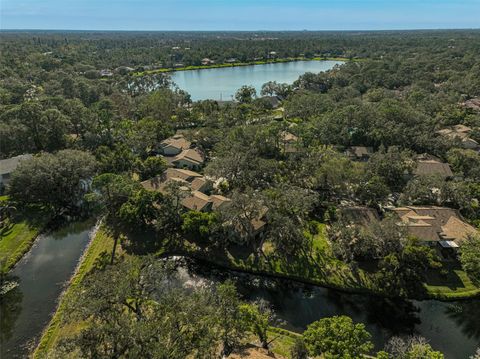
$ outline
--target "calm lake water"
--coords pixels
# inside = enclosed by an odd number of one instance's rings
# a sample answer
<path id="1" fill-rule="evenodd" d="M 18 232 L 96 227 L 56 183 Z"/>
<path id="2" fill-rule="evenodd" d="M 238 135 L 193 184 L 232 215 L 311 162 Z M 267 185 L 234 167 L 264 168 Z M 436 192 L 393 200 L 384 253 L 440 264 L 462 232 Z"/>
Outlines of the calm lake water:
<path id="1" fill-rule="evenodd" d="M 51 233 L 39 236 L 29 253 L 21 260 L 11 272 L 8 279 L 17 281 L 19 285 L 0 298 L 0 355 L 1 359 L 14 358 L 23 358 L 27 355 L 29 348 L 35 345 L 42 331 L 49 321 L 56 307 L 57 301 L 66 283 L 72 275 L 81 256 L 89 241 L 93 228 L 93 221 L 70 224 L 65 228 Z"/>
<path id="2" fill-rule="evenodd" d="M 257 91 L 257 95 L 260 95 L 261 86 L 268 81 L 275 81 L 279 83 L 293 83 L 301 75 L 307 72 L 311 72 L 316 73 L 329 70 L 335 66 L 344 63 L 336 61 L 297 61 L 285 63 L 277 63 L 261 65 L 206 69 L 200 70 L 178 71 L 172 73 L 172 80 L 182 89 L 188 92 L 194 101 L 207 99 L 222 100 L 231 100 L 237 90 L 244 85 L 249 85 L 255 87 Z"/>
<path id="3" fill-rule="evenodd" d="M 480 300 L 472 301 L 442 302 L 433 300 L 423 301 L 393 300 L 372 296 L 351 294 L 329 289 L 301 285 L 292 281 L 280 280 L 230 272 L 213 268 L 192 260 L 186 260 L 186 264 L 181 272 L 186 280 L 192 283 L 205 280 L 214 282 L 232 279 L 240 292 L 246 300 L 257 300 L 262 299 L 268 301 L 283 324 L 282 326 L 293 331 L 302 332 L 311 323 L 321 318 L 342 315 L 350 316 L 355 322 L 363 322 L 371 335 L 377 351 L 382 349 L 390 337 L 396 335 L 400 336 L 419 335 L 425 337 L 434 348 L 443 352 L 447 359 L 468 359 L 480 345 Z"/>

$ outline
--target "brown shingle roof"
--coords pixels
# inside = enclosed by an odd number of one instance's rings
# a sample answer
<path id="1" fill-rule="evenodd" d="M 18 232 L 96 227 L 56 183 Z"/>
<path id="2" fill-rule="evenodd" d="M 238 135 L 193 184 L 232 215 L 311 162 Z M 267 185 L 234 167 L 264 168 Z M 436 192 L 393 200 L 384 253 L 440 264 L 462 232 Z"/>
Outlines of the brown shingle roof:
<path id="1" fill-rule="evenodd" d="M 367 226 L 373 222 L 379 221 L 380 219 L 377 211 L 371 208 L 367 207 L 355 206 L 350 207 L 346 207 L 341 209 L 342 218 L 348 222 L 356 224 L 363 225 Z"/>
<path id="2" fill-rule="evenodd" d="M 478 233 L 474 227 L 463 221 L 462 217 L 457 210 L 445 207 L 429 206 L 422 207 L 418 206 L 410 206 L 392 209 L 401 219 L 401 224 L 405 225 L 410 235 L 417 237 L 422 240 L 429 241 L 452 240 L 459 244 L 470 234 Z"/>
<path id="3" fill-rule="evenodd" d="M 166 139 L 160 143 L 160 144 L 162 148 L 171 147 L 175 148 L 179 150 L 184 150 L 189 148 L 191 144 L 191 142 L 187 140 L 182 136 L 184 135 L 173 135 L 175 136 Z"/>
<path id="4" fill-rule="evenodd" d="M 182 205 L 187 208 L 191 210 L 202 211 L 210 208 L 207 208 L 212 205 L 208 196 L 198 191 L 194 191 L 191 196 L 186 197 L 182 201 Z"/>
<path id="5" fill-rule="evenodd" d="M 196 172 L 185 169 L 168 168 L 165 172 L 166 179 L 175 177 L 180 178 L 186 181 L 191 182 L 196 178 L 200 178 L 203 176 L 202 175 Z"/>
<path id="6" fill-rule="evenodd" d="M 172 162 L 173 163 L 175 163 L 181 160 L 183 160 L 191 163 L 195 165 L 200 165 L 204 163 L 204 159 L 202 154 L 196 149 L 186 149 L 188 150 L 183 150 L 181 153 L 176 156 Z"/>
<path id="7" fill-rule="evenodd" d="M 213 210 L 215 210 L 220 207 L 224 204 L 232 201 L 228 198 L 221 195 L 211 195 L 210 198 L 211 203 L 212 201 L 212 206 Z"/>
<path id="8" fill-rule="evenodd" d="M 434 160 L 419 160 L 416 168 L 414 171 L 414 175 L 438 175 L 444 177 L 452 177 L 453 174 L 450 168 L 449 164 Z"/>
<path id="9" fill-rule="evenodd" d="M 350 157 L 352 157 L 360 159 L 364 159 L 370 157 L 371 154 L 373 154 L 373 149 L 372 147 L 358 146 L 352 146 L 348 148 L 347 147 L 346 154 Z"/>

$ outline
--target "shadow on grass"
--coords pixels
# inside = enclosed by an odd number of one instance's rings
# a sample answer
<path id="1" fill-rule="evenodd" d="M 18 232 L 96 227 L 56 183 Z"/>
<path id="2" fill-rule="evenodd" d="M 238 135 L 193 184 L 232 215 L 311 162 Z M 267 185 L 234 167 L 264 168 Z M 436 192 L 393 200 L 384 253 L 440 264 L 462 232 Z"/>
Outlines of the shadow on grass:
<path id="1" fill-rule="evenodd" d="M 426 280 L 426 284 L 432 286 L 440 286 L 447 287 L 452 290 L 460 289 L 465 287 L 464 283 L 454 270 L 461 270 L 461 267 L 459 263 L 444 263 L 441 270 L 431 270 L 427 273 Z"/>

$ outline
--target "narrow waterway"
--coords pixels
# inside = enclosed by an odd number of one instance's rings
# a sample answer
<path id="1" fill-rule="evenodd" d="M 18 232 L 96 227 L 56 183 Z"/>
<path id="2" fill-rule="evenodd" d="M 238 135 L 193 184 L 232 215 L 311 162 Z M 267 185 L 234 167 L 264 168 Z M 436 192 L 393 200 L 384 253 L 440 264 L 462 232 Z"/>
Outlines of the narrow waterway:
<path id="1" fill-rule="evenodd" d="M 42 331 L 49 321 L 56 307 L 58 299 L 65 285 L 71 277 L 82 254 L 88 243 L 94 228 L 93 220 L 79 223 L 73 223 L 59 230 L 39 236 L 30 251 L 16 266 L 9 274 L 7 280 L 11 283 L 17 282 L 19 284 L 0 297 L 0 355 L 1 359 L 16 358 L 25 358 L 30 348 L 36 344 Z"/>
<path id="2" fill-rule="evenodd" d="M 185 283 L 216 282 L 230 279 L 234 281 L 243 298 L 250 301 L 265 300 L 272 306 L 280 321 L 280 325 L 292 331 L 301 332 L 311 323 L 322 318 L 338 315 L 349 315 L 354 321 L 364 323 L 371 334 L 377 351 L 382 349 L 387 341 L 393 336 L 403 336 L 417 335 L 425 337 L 434 348 L 444 353 L 446 359 L 468 359 L 480 345 L 480 300 L 442 302 L 434 300 L 420 301 L 386 299 L 374 296 L 352 294 L 330 289 L 302 285 L 288 280 L 278 280 L 217 269 L 203 263 L 189 259 L 182 261 L 181 272 Z"/>

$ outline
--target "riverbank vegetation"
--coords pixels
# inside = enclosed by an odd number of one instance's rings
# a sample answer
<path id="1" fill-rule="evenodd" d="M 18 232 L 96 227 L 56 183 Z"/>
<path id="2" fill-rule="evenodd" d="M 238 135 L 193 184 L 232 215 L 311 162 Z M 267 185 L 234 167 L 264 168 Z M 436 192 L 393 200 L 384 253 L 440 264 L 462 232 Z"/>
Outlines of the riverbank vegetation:
<path id="1" fill-rule="evenodd" d="M 2 196 L 0 199 L 0 205 L 2 209 L 0 228 L 0 272 L 8 272 L 22 257 L 28 251 L 38 235 L 42 230 L 48 221 L 40 215 L 38 210 L 32 209 L 25 211 L 19 211 L 16 207 L 9 203 L 8 196 Z"/>
<path id="2" fill-rule="evenodd" d="M 201 65 L 195 65 L 179 67 L 164 68 L 160 68 L 156 69 L 137 72 L 133 72 L 133 76 L 143 76 L 151 74 L 172 72 L 179 71 L 199 70 L 220 68 L 237 67 L 250 66 L 271 64 L 280 63 L 292 62 L 299 61 L 337 61 L 341 62 L 350 61 L 361 61 L 361 59 L 352 59 L 341 57 L 314 57 L 310 58 L 300 57 L 294 58 L 275 58 L 267 60 L 257 61 L 241 62 L 237 62 Z"/>
<path id="3" fill-rule="evenodd" d="M 140 281 L 138 274 L 151 267 L 159 269 L 159 277 L 169 275 L 156 259 L 143 266 L 144 256 L 190 255 L 231 269 L 287 278 L 348 291 L 404 298 L 458 299 L 479 296 L 478 227 L 480 220 L 480 105 L 480 40 L 479 31 L 458 31 L 367 33 L 361 37 L 351 33 L 267 33 L 77 34 L 1 32 L 0 85 L 0 158 L 34 154 L 16 164 L 1 186 L 10 199 L 2 205 L 2 215 L 11 207 L 23 211 L 39 206 L 49 216 L 60 218 L 89 215 L 104 219 L 102 250 L 109 249 L 94 265 L 87 257 L 57 313 L 69 321 L 73 336 L 61 343 L 55 339 L 60 327 L 54 323 L 41 346 L 58 354 L 109 357 L 135 355 L 181 356 L 230 351 L 247 333 L 256 335 L 265 347 L 271 324 L 259 307 L 250 307 L 248 329 L 230 326 L 232 317 L 220 318 L 212 310 L 215 305 L 237 315 L 243 302 L 232 286 L 204 289 L 189 294 L 173 286 L 162 295 L 143 291 L 155 286 L 155 278 Z M 266 83 L 260 92 L 246 85 L 239 89 L 233 101 L 192 101 L 186 92 L 175 87 L 163 69 L 282 61 L 287 58 L 357 58 L 326 72 L 305 74 L 292 84 Z M 12 242 L 27 242 L 31 233 L 18 221 L 1 241 L 0 247 L 14 253 Z M 185 325 L 186 331 L 178 334 L 173 327 L 154 325 L 170 317 L 174 292 L 187 310 L 168 325 Z M 304 347 L 310 354 L 334 349 L 307 341 L 295 345 L 300 353 Z M 169 341 L 168 332 L 177 333 L 182 347 L 159 345 Z M 197 301 L 205 310 L 197 315 L 191 309 Z M 232 341 L 226 332 L 243 333 Z M 109 330 L 113 324 L 123 329 L 117 332 Z M 127 254 L 116 262 L 119 250 Z M 115 285 L 102 282 L 116 277 Z M 82 281 L 82 292 L 74 288 Z"/>
<path id="4" fill-rule="evenodd" d="M 248 303 L 241 301 L 231 281 L 215 286 L 208 284 L 184 288 L 176 270 L 174 262 L 153 260 L 152 258 L 118 254 L 116 263 L 112 265 L 106 250 L 112 244 L 100 228 L 89 246 L 77 272 L 62 299 L 60 305 L 33 356 L 35 358 L 114 357 L 140 357 L 163 356 L 170 358 L 183 358 L 187 355 L 210 356 L 226 355 L 232 359 L 246 355 L 275 354 L 277 358 L 304 358 L 318 355 L 335 358 L 358 357 L 383 358 L 398 358 L 421 353 L 422 358 L 440 359 L 444 356 L 431 348 L 423 338 L 415 337 L 404 340 L 396 337 L 392 338 L 384 350 L 371 357 L 373 345 L 370 341 L 371 336 L 362 324 L 355 323 L 347 316 L 325 318 L 311 324 L 302 335 L 272 326 L 275 322 L 275 315 L 266 302 Z M 114 348 L 105 344 L 115 342 Z M 150 345 L 142 344 L 145 339 Z M 171 341 L 172 334 L 176 339 Z"/>

